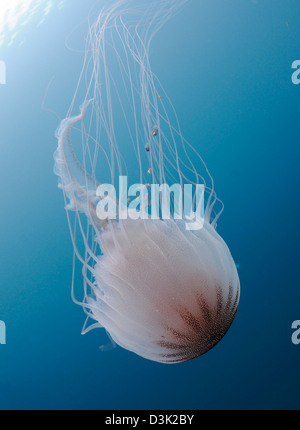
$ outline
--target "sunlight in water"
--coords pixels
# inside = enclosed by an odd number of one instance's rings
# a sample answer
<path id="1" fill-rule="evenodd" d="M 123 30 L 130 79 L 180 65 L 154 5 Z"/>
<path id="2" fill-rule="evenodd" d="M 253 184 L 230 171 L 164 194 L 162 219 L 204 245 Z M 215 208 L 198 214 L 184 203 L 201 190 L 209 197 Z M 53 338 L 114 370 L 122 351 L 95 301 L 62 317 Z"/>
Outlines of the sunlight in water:
<path id="1" fill-rule="evenodd" d="M 38 18 L 38 24 L 42 23 L 54 5 L 54 4 L 60 8 L 63 6 L 63 1 L 55 2 L 52 0 L 1 0 L 0 5 L 0 46 L 4 44 L 11 45 L 29 22 L 34 18 Z"/>

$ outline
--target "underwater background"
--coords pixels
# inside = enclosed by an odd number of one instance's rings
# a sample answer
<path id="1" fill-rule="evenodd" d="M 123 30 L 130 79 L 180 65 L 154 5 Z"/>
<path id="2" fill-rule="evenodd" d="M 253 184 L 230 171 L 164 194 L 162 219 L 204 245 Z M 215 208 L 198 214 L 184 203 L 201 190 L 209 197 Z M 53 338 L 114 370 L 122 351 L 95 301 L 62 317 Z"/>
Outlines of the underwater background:
<path id="1" fill-rule="evenodd" d="M 237 265 L 241 284 L 241 299 L 236 317 L 226 336 L 208 353 L 192 361 L 174 365 L 164 365 L 146 360 L 119 347 L 111 351 L 101 352 L 98 347 L 107 342 L 105 330 L 97 329 L 81 337 L 85 314 L 71 301 L 71 284 L 73 251 L 61 192 L 57 187 L 57 178 L 53 173 L 53 154 L 57 145 L 55 133 L 60 121 L 49 109 L 64 119 L 73 96 L 82 66 L 87 17 L 93 0 L 39 1 L 40 8 L 12 39 L 0 37 L 0 59 L 6 63 L 6 85 L 0 85 L 0 319 L 6 323 L 6 345 L 0 345 L 0 409 L 299 409 L 300 346 L 292 343 L 292 321 L 300 319 L 299 240 L 300 135 L 299 130 L 300 86 L 292 82 L 292 63 L 300 58 L 300 4 L 298 0 L 191 0 L 167 23 L 153 40 L 150 53 L 151 64 L 176 108 L 183 136 L 200 152 L 214 179 L 216 191 L 226 206 L 218 224 L 218 232 L 226 242 Z"/>

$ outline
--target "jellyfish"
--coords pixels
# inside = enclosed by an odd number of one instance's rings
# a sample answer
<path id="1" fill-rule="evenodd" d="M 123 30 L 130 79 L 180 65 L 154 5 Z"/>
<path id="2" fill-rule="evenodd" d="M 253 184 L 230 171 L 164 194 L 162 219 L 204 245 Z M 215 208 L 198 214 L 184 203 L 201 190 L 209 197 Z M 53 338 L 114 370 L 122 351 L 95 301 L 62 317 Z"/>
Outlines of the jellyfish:
<path id="1" fill-rule="evenodd" d="M 150 65 L 150 45 L 157 32 L 175 13 L 179 13 L 187 0 L 114 0 L 107 3 L 104 7 L 90 11 L 88 29 L 86 33 L 83 66 L 66 118 L 62 120 L 56 133 L 58 146 L 54 155 L 55 163 L 54 171 L 59 179 L 59 186 L 62 190 L 74 253 L 72 277 L 72 300 L 81 306 L 86 315 L 82 335 L 95 328 L 103 328 L 109 336 L 111 345 L 118 345 L 144 358 L 161 363 L 180 363 L 199 357 L 215 346 L 224 336 L 234 320 L 238 307 L 240 287 L 237 269 L 227 245 L 217 232 L 217 222 L 223 210 L 223 204 L 216 194 L 213 179 L 200 155 L 201 142 L 189 143 L 183 136 L 175 108 Z M 123 192 L 118 180 L 125 176 L 129 184 L 148 184 L 143 187 L 148 191 L 151 185 L 174 184 L 192 189 L 192 203 L 195 203 L 197 185 L 204 186 L 204 221 L 201 229 L 187 229 L 185 219 L 176 217 L 174 192 L 170 194 L 170 217 L 163 218 L 160 210 L 156 218 L 148 217 L 153 196 L 143 199 L 139 193 L 140 206 L 147 201 L 144 211 L 131 207 L 135 200 L 132 195 L 122 198 Z M 115 209 L 123 208 L 115 218 L 99 217 L 97 209 L 106 197 L 98 191 L 103 185 L 114 189 L 110 202 Z M 144 143 L 153 132 L 153 124 L 157 124 L 157 135 L 146 155 Z M 131 212 L 137 213 L 134 219 L 123 215 Z"/>

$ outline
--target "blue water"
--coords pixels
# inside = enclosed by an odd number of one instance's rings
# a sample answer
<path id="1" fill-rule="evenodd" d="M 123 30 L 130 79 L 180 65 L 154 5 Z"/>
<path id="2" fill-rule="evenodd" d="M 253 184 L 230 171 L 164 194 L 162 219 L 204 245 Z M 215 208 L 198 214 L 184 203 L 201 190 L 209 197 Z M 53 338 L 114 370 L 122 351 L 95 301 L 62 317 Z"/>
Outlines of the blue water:
<path id="1" fill-rule="evenodd" d="M 0 85 L 0 185 L 1 189 L 0 260 L 0 318 L 7 326 L 7 345 L 0 345 L 0 409 L 299 409 L 300 347 L 291 342 L 291 323 L 300 317 L 299 255 L 299 217 L 300 153 L 299 128 L 300 86 L 293 85 L 291 63 L 300 58 L 299 42 L 300 4 L 298 0 L 205 0 L 193 0 L 161 30 L 154 40 L 151 50 L 152 68 L 159 77 L 176 108 L 183 134 L 200 152 L 214 177 L 216 190 L 226 206 L 218 225 L 218 232 L 225 239 L 239 268 L 241 297 L 238 313 L 230 330 L 219 344 L 205 355 L 193 361 L 175 365 L 164 365 L 148 361 L 120 348 L 104 353 L 98 347 L 107 340 L 103 330 L 95 330 L 84 336 L 80 334 L 84 319 L 83 310 L 72 302 L 70 294 L 72 263 L 72 248 L 64 207 L 63 197 L 53 173 L 53 153 L 56 148 L 55 130 L 60 122 L 55 116 L 41 108 L 44 94 L 53 76 L 45 105 L 64 118 L 74 93 L 82 63 L 82 55 L 66 48 L 65 40 L 74 49 L 84 46 L 74 29 L 83 21 L 94 1 L 66 0 L 62 10 L 53 9 L 43 24 L 27 28 L 25 43 L 0 47 L 0 58 L 7 64 L 7 85 Z"/>

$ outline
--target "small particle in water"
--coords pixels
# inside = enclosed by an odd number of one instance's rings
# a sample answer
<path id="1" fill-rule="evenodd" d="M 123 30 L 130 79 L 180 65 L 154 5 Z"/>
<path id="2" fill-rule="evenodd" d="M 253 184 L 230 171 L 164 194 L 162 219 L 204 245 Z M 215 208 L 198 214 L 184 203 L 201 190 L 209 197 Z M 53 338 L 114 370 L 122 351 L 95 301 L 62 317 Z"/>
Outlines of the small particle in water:
<path id="1" fill-rule="evenodd" d="M 158 135 L 158 127 L 156 126 L 154 126 L 152 132 L 152 136 L 155 137 Z"/>

